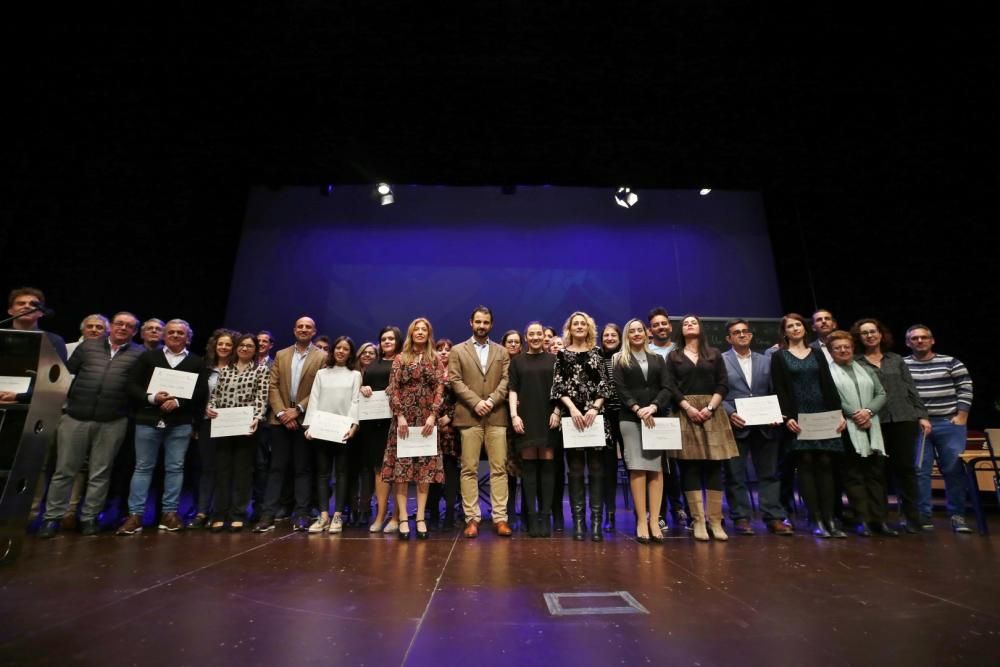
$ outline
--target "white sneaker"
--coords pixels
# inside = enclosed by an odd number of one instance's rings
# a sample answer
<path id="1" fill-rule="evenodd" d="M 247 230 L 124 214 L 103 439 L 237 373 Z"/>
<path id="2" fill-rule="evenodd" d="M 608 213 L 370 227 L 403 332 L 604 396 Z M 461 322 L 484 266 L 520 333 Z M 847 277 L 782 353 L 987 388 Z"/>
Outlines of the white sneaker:
<path id="1" fill-rule="evenodd" d="M 343 530 L 343 521 L 341 515 L 336 515 L 332 517 L 329 529 L 331 533 L 341 533 Z"/>
<path id="2" fill-rule="evenodd" d="M 320 517 L 315 520 L 313 524 L 310 525 L 308 529 L 308 533 L 313 534 L 321 533 L 327 530 L 330 524 L 329 519 L 325 520 Z"/>
<path id="3" fill-rule="evenodd" d="M 394 533 L 398 532 L 399 528 L 399 524 L 396 519 L 392 519 L 387 523 L 386 523 L 383 529 L 383 533 Z"/>
<path id="4" fill-rule="evenodd" d="M 974 531 L 967 526 L 964 517 L 960 515 L 953 515 L 950 519 L 953 530 L 957 533 L 971 533 Z"/>

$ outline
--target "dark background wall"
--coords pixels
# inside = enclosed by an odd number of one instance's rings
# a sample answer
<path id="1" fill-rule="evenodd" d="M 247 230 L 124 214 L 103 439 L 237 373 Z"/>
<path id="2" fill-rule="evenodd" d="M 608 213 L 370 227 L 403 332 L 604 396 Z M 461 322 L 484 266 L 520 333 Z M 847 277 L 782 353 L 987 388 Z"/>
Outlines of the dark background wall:
<path id="1" fill-rule="evenodd" d="M 535 319 L 560 327 L 571 312 L 583 309 L 601 324 L 645 315 L 652 306 L 663 305 L 674 315 L 691 312 L 703 315 L 773 317 L 782 313 L 761 197 L 755 193 L 716 193 L 704 198 L 695 191 L 644 191 L 634 209 L 617 207 L 608 188 L 518 187 L 515 194 L 503 194 L 498 187 L 395 186 L 396 204 L 382 207 L 372 198 L 372 186 L 343 186 L 323 197 L 317 188 L 254 188 L 250 198 L 225 319 L 230 326 L 271 329 L 285 335 L 299 314 L 310 313 L 323 334 L 352 336 L 356 341 L 374 339 L 383 325 L 394 324 L 404 330 L 415 316 L 428 316 L 438 337 L 466 338 L 470 309 L 483 302 L 493 309 L 497 334 Z"/>
<path id="2" fill-rule="evenodd" d="M 407 183 L 495 187 L 512 184 L 682 190 L 762 191 L 783 310 L 807 311 L 823 303 L 845 324 L 870 313 L 885 318 L 897 333 L 916 320 L 933 326 L 940 349 L 966 361 L 977 384 L 972 423 L 997 425 L 997 277 L 996 258 L 998 109 L 996 23 L 971 11 L 959 17 L 911 13 L 903 23 L 895 7 L 866 7 L 865 19 L 820 5 L 617 2 L 614 12 L 564 3 L 467 4 L 438 17 L 426 4 L 303 2 L 292 8 L 268 3 L 208 6 L 150 16 L 82 6 L 18 17 L 5 24 L 4 178 L 0 189 L 0 285 L 39 284 L 58 314 L 44 324 L 72 339 L 81 316 L 93 311 L 136 310 L 140 316 L 185 316 L 194 323 L 198 348 L 209 330 L 223 322 L 231 287 L 244 273 L 235 263 L 251 185 Z"/>

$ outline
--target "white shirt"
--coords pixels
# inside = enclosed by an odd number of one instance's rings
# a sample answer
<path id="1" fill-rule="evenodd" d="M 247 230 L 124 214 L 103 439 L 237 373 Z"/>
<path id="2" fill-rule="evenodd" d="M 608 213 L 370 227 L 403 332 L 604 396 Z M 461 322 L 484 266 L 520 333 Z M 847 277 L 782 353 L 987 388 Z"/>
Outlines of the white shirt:
<path id="1" fill-rule="evenodd" d="M 294 404 L 298 395 L 298 390 L 301 379 L 301 375 L 305 360 L 315 347 L 311 343 L 304 352 L 300 352 L 298 347 L 293 347 L 292 352 L 290 385 L 289 398 Z"/>
<path id="2" fill-rule="evenodd" d="M 358 409 L 362 379 L 360 372 L 341 366 L 323 368 L 317 372 L 311 390 L 306 415 L 302 423 L 308 427 L 316 411 L 327 412 L 349 417 L 353 424 L 358 424 Z"/>
<path id="3" fill-rule="evenodd" d="M 486 372 L 488 357 L 488 353 L 490 345 L 490 342 L 487 338 L 486 342 L 481 344 L 473 338 L 472 341 L 478 355 L 483 374 L 487 373 Z"/>
<path id="4" fill-rule="evenodd" d="M 752 387 L 752 352 L 748 352 L 745 357 L 736 352 L 736 356 L 747 383 L 748 387 Z"/>

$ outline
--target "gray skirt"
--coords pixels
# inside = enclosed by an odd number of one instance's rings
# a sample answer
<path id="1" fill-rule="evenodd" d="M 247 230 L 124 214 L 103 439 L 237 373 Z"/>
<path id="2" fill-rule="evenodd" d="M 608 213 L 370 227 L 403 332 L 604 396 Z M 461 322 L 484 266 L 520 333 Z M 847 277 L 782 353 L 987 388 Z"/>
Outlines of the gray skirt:
<path id="1" fill-rule="evenodd" d="M 641 471 L 658 472 L 662 471 L 663 451 L 659 450 L 646 451 L 642 449 L 640 423 L 622 419 L 620 423 L 623 445 L 623 455 L 627 469 L 631 471 Z"/>

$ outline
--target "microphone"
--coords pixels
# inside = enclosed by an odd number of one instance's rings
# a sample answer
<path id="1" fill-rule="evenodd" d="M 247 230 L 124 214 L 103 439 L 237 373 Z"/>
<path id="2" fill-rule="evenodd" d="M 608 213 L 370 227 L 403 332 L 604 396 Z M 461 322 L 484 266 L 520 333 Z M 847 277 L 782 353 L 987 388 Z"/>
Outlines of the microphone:
<path id="1" fill-rule="evenodd" d="M 46 316 L 51 317 L 55 314 L 54 310 L 48 307 L 43 303 L 37 300 L 33 300 L 28 304 L 32 309 L 32 310 L 22 314 L 28 314 L 31 312 L 40 311 Z"/>

